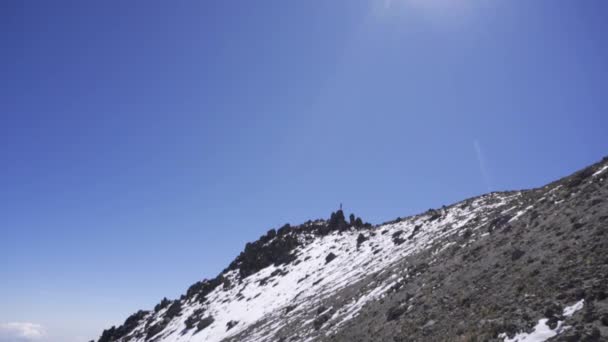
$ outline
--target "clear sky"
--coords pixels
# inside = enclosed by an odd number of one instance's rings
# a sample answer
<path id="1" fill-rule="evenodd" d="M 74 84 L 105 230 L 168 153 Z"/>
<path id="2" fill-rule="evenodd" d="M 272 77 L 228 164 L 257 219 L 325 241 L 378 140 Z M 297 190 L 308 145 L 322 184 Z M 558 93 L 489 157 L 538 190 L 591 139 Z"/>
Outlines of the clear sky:
<path id="1" fill-rule="evenodd" d="M 133 311 L 152 308 L 163 296 L 178 297 L 191 283 L 220 273 L 245 245 L 273 227 L 327 216 L 340 204 L 374 224 L 490 191 L 536 187 L 593 163 L 608 154 L 608 20 L 608 1 L 492 0 L 179 1 L 1 1 L 0 11 L 0 341 L 77 342 L 98 337 L 102 329 L 121 322 Z"/>

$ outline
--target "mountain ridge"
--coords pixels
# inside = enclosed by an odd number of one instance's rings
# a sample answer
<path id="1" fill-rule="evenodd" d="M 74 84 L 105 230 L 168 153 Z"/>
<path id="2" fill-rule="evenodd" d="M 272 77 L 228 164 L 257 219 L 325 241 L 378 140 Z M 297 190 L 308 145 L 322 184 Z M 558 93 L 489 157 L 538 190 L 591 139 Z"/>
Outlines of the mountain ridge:
<path id="1" fill-rule="evenodd" d="M 430 290 L 418 281 L 428 276 L 433 289 L 430 293 L 440 292 L 447 287 L 443 282 L 443 271 L 428 271 L 434 269 L 452 272 L 455 284 L 470 284 L 470 279 L 458 279 L 456 270 L 477 275 L 476 268 L 465 266 L 472 261 L 477 267 L 481 257 L 505 259 L 493 252 L 504 246 L 487 247 L 498 239 L 509 241 L 528 234 L 547 234 L 543 229 L 553 216 L 557 215 L 555 207 L 565 203 L 572 206 L 568 225 L 582 230 L 581 216 L 586 214 L 584 210 L 576 210 L 575 196 L 583 197 L 582 204 L 597 207 L 595 216 L 603 228 L 607 215 L 605 196 L 608 159 L 602 161 L 541 187 L 527 190 L 494 192 L 474 197 L 437 209 L 372 226 L 353 216 L 347 221 L 342 210 L 332 213 L 330 219 L 309 221 L 297 226 L 286 225 L 276 230 L 272 229 L 254 242 L 246 244 L 245 249 L 217 277 L 195 283 L 179 299 L 172 301 L 165 299 L 150 311 L 140 311 L 130 316 L 123 325 L 105 330 L 97 342 L 128 341 L 226 341 L 375 340 L 381 336 L 383 340 L 405 341 L 430 339 L 449 340 L 470 336 L 479 340 L 508 340 L 522 334 L 533 333 L 531 324 L 539 320 L 527 311 L 514 316 L 510 313 L 473 329 L 466 319 L 460 328 L 442 331 L 441 312 L 429 307 L 418 319 L 418 307 L 411 304 L 424 297 L 422 302 L 435 301 L 436 297 L 419 295 Z M 547 334 L 560 338 L 574 332 L 582 336 L 604 336 L 603 309 L 608 323 L 608 305 L 601 304 L 593 328 L 586 325 L 557 332 L 558 326 L 565 326 L 566 316 L 559 314 L 560 305 L 554 303 L 547 318 L 553 327 Z M 534 253 L 527 248 L 510 246 L 504 257 L 513 264 Z M 453 310 L 475 306 L 471 299 L 458 293 L 458 305 Z M 606 285 L 597 285 L 593 292 L 597 298 L 605 297 Z M 567 309 L 583 300 L 580 294 L 566 299 L 579 300 L 560 307 Z M 541 274 L 534 258 L 528 263 L 536 268 L 529 273 Z M 493 286 L 497 286 L 492 280 L 483 279 Z M 525 266 L 515 270 L 523 274 Z M 494 317 L 491 311 L 485 316 Z M 562 221 L 553 224 L 565 225 Z"/>

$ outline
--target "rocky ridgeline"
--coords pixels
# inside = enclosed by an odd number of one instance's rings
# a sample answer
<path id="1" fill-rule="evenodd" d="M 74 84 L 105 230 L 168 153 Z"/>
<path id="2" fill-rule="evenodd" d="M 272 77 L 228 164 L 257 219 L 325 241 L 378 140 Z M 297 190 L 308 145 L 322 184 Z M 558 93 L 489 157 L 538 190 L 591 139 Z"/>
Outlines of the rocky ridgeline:
<path id="1" fill-rule="evenodd" d="M 236 259 L 216 278 L 195 283 L 179 300 L 163 300 L 150 311 L 140 311 L 128 318 L 123 325 L 105 330 L 98 342 L 187 341 L 313 341 L 608 341 L 608 160 L 604 160 L 570 176 L 537 189 L 489 194 L 413 216 L 372 226 L 351 214 L 348 221 L 340 209 L 327 220 L 310 221 L 298 226 L 285 225 L 277 230 L 271 229 L 257 241 L 248 244 Z M 251 322 L 243 312 L 251 309 L 253 302 L 273 306 Z M 232 311 L 234 317 L 218 317 L 219 308 Z M 273 293 L 269 299 L 260 300 L 267 293 Z M 222 332 L 211 336 L 210 329 Z"/>
<path id="2" fill-rule="evenodd" d="M 147 339 L 156 335 L 164 329 L 173 318 L 180 315 L 182 304 L 191 301 L 206 302 L 206 296 L 218 287 L 230 288 L 232 285 L 230 280 L 223 276 L 228 272 L 237 269 L 241 280 L 271 265 L 280 266 L 295 261 L 294 249 L 300 245 L 301 235 L 308 234 L 314 236 L 323 236 L 335 231 L 342 232 L 351 229 L 370 229 L 374 227 L 369 223 L 364 223 L 360 218 L 351 213 L 348 223 L 342 210 L 331 213 L 329 220 L 311 220 L 297 226 L 286 224 L 278 229 L 271 229 L 256 241 L 246 244 L 245 248 L 225 270 L 215 278 L 203 280 L 192 285 L 180 299 L 172 301 L 165 298 L 154 307 L 154 313 L 158 313 L 162 310 L 167 309 L 162 320 L 158 321 L 153 321 L 149 311 L 140 311 L 130 316 L 123 325 L 104 330 L 98 342 L 110 342 L 125 339 L 141 322 L 145 324 L 145 332 L 132 336 L 126 340 L 145 337 Z M 186 320 L 186 329 L 202 330 L 213 322 L 213 316 L 205 316 L 204 310 L 199 310 Z"/>
<path id="3" fill-rule="evenodd" d="M 301 225 L 293 227 L 287 224 L 277 230 L 271 229 L 257 241 L 252 243 L 247 243 L 244 250 L 230 265 L 223 273 L 232 270 L 238 270 L 241 277 L 245 278 L 250 275 L 255 273 L 262 269 L 272 265 L 278 266 L 284 264 L 288 264 L 296 259 L 292 252 L 299 244 L 299 240 L 302 233 L 308 233 L 319 236 L 326 235 L 335 231 L 345 231 L 349 229 L 370 229 L 372 225 L 363 221 L 351 214 L 349 223 L 346 220 L 342 209 L 332 213 L 329 220 L 323 220 L 309 221 Z"/>

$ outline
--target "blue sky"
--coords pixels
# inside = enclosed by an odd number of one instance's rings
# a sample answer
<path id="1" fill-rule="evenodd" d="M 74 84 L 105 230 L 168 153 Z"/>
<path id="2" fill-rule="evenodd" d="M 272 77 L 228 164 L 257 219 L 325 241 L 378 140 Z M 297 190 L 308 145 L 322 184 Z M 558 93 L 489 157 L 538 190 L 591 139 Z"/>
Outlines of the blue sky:
<path id="1" fill-rule="evenodd" d="M 250 242 L 270 228 L 327 216 L 340 204 L 374 224 L 490 191 L 536 187 L 597 161 L 608 153 L 608 45 L 605 41 L 607 5 L 605 1 L 444 0 L 278 1 L 2 1 L 0 13 L 0 235 L 0 342 L 15 340 L 61 342 L 83 341 L 98 337 L 102 329 L 122 322 L 132 311 L 153 307 L 163 296 L 178 297 L 194 281 L 217 275 Z"/>

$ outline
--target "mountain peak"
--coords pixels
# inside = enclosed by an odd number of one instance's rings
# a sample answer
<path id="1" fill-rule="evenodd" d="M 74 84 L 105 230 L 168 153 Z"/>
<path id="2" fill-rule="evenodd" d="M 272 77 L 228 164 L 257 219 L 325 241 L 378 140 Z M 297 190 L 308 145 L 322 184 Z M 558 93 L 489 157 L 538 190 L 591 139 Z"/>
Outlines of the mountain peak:
<path id="1" fill-rule="evenodd" d="M 165 299 L 151 311 L 140 311 L 128 318 L 122 326 L 105 330 L 99 342 L 194 341 L 389 340 L 485 340 L 512 341 L 535 334 L 528 327 L 535 327 L 551 336 L 592 336 L 608 333 L 601 323 L 608 305 L 606 298 L 608 280 L 604 271 L 608 261 L 600 251 L 608 250 L 605 225 L 608 220 L 608 159 L 543 187 L 530 190 L 490 193 L 419 214 L 373 226 L 352 215 L 347 220 L 342 209 L 332 213 L 328 220 L 317 220 L 270 230 L 256 241 L 248 244 L 229 266 L 216 277 L 193 284 L 180 299 L 172 301 Z M 576 312 L 586 309 L 584 318 Z"/>

